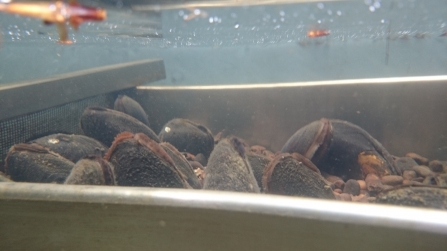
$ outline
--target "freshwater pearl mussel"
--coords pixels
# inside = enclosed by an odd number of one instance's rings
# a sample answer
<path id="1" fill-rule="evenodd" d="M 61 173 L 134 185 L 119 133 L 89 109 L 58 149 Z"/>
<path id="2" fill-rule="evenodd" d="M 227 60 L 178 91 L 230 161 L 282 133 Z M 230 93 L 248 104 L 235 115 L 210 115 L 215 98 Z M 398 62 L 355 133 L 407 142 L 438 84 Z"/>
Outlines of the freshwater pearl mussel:
<path id="1" fill-rule="evenodd" d="M 79 120 L 84 135 L 53 134 L 12 146 L 6 158 L 0 181 L 32 182 L 89 185 L 134 186 L 215 190 L 254 193 L 261 193 L 338 200 L 426 207 L 446 209 L 447 162 L 427 159 L 414 153 L 399 157 L 391 155 L 380 142 L 363 129 L 347 121 L 323 118 L 312 122 L 297 130 L 277 153 L 258 145 L 250 145 L 239 137 L 232 135 L 213 134 L 209 128 L 187 118 L 173 118 L 164 125 L 157 135 L 150 127 L 150 121 L 143 108 L 134 100 L 126 96 L 118 96 L 113 109 L 102 107 L 87 107 Z"/>

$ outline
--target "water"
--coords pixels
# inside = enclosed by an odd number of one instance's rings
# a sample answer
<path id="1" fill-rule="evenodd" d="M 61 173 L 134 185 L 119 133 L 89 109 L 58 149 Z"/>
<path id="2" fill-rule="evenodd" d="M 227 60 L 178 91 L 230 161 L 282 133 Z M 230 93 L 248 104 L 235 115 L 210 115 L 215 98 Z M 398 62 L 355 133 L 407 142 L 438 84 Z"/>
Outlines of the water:
<path id="1" fill-rule="evenodd" d="M 77 43 L 69 46 L 57 44 L 58 35 L 55 27 L 42 25 L 38 20 L 10 15 L 0 14 L 0 23 L 2 42 L 0 49 L 0 84 L 28 80 L 99 66 L 150 58 L 164 58 L 167 78 L 159 83 L 166 85 L 197 85 L 281 82 L 402 76 L 435 75 L 445 75 L 447 37 L 439 36 L 444 33 L 447 21 L 440 3 L 432 1 L 426 2 L 404 1 L 372 1 L 323 2 L 251 6 L 233 6 L 214 8 L 165 8 L 161 6 L 148 6 L 159 11 L 141 11 L 149 7 L 140 5 L 128 6 L 107 6 L 108 18 L 105 22 L 82 24 L 78 32 L 70 31 L 70 37 Z M 309 29 L 323 29 L 331 31 L 329 36 L 311 39 L 305 35 Z"/>
<path id="2" fill-rule="evenodd" d="M 0 13 L 0 84 L 28 81 L 91 68 L 140 60 L 160 58 L 164 60 L 166 79 L 128 90 L 127 82 L 138 83 L 138 76 L 129 76 L 134 68 L 141 70 L 136 63 L 131 70 L 122 68 L 40 84 L 0 89 L 0 169 L 18 183 L 0 183 L 0 222 L 8 226 L 1 244 L 19 249 L 21 245 L 64 250 L 82 246 L 99 249 L 132 245 L 165 250 L 252 250 L 293 249 L 312 250 L 322 246 L 337 250 L 378 250 L 401 246 L 400 250 L 444 250 L 447 217 L 441 212 L 371 205 L 375 202 L 442 209 L 447 209 L 447 134 L 445 128 L 447 121 L 447 76 L 389 79 L 395 77 L 447 75 L 447 21 L 445 1 L 375 0 L 245 5 L 241 4 L 213 6 L 143 5 L 146 0 L 82 2 L 106 7 L 109 19 L 99 23 L 84 23 L 77 32 L 70 28 L 68 37 L 76 43 L 69 45 L 57 44 L 59 38 L 55 26 L 45 26 L 38 20 Z M 75 186 L 30 183 L 46 181 L 33 173 L 42 169 L 43 176 L 52 178 L 52 171 L 44 158 L 60 158 L 56 153 L 46 154 L 43 146 L 19 144 L 58 132 L 89 135 L 111 148 L 94 147 L 95 176 L 81 175 L 83 170 L 69 164 L 65 174 L 77 178 L 70 179 L 62 175 L 58 181 L 70 184 L 113 184 L 118 186 Z M 122 111 L 146 111 L 141 117 L 149 119 L 150 128 L 117 111 L 86 107 L 98 106 L 112 108 L 118 94 L 127 94 L 141 105 L 126 106 Z M 171 190 L 190 186 L 199 189 L 254 192 L 289 195 L 294 197 L 227 193 L 188 189 Z M 182 154 L 170 158 L 155 140 L 171 142 Z M 409 195 L 383 196 L 382 192 L 398 191 L 400 185 L 411 185 Z M 354 201 L 366 203 L 347 203 L 299 198 L 304 196 Z M 293 162 L 288 154 L 278 155 L 281 150 L 304 154 L 308 159 L 297 157 Z M 10 156 L 37 156 L 36 160 L 18 162 Z M 45 140 L 52 145 L 66 141 L 69 135 Z M 27 169 L 14 178 L 10 173 L 16 168 Z M 185 149 L 189 146 L 205 145 L 207 149 Z M 341 80 L 316 83 L 302 83 L 302 81 Z M 113 163 L 113 167 L 103 165 L 104 159 Z M 21 234 L 16 234 L 14 226 L 20 226 Z M 307 34 L 327 34 L 313 38 Z M 144 131 L 152 140 L 140 134 Z"/>

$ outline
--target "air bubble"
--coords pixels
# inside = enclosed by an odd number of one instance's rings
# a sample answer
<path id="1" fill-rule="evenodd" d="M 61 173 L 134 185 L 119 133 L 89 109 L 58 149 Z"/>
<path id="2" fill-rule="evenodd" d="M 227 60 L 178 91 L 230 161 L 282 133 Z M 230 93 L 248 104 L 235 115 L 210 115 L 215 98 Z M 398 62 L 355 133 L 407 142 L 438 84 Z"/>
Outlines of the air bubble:
<path id="1" fill-rule="evenodd" d="M 214 21 L 213 17 L 210 17 L 209 19 L 209 23 L 214 23 Z"/>
<path id="2" fill-rule="evenodd" d="M 383 19 L 382 18 L 381 23 L 385 23 L 385 20 Z"/>
<path id="3" fill-rule="evenodd" d="M 201 12 L 200 9 L 194 9 L 194 14 L 196 15 L 200 15 Z"/>
<path id="4" fill-rule="evenodd" d="M 375 11 L 375 7 L 373 6 L 369 6 L 369 10 L 370 12 L 374 12 Z"/>
<path id="5" fill-rule="evenodd" d="M 374 2 L 373 6 L 377 9 L 379 9 L 381 6 L 380 2 L 376 1 L 377 2 Z"/>
<path id="6" fill-rule="evenodd" d="M 178 12 L 178 15 L 183 17 L 185 13 L 183 12 L 185 11 L 181 10 Z"/>
<path id="7" fill-rule="evenodd" d="M 285 12 L 283 11 L 281 11 L 279 12 L 280 16 L 285 16 Z"/>
<path id="8" fill-rule="evenodd" d="M 336 12 L 338 16 L 341 16 L 342 14 L 343 13 L 339 10 Z"/>
<path id="9" fill-rule="evenodd" d="M 330 15 L 332 15 L 332 13 L 333 15 L 332 10 L 327 10 L 327 14 Z"/>
<path id="10" fill-rule="evenodd" d="M 317 6 L 319 9 L 324 9 L 324 4 L 322 3 L 318 3 Z"/>
<path id="11" fill-rule="evenodd" d="M 236 23 L 234 27 L 236 29 L 238 29 L 240 25 L 237 23 Z"/>
<path id="12" fill-rule="evenodd" d="M 364 3 L 367 5 L 371 5 L 372 4 L 372 0 L 364 0 Z"/>

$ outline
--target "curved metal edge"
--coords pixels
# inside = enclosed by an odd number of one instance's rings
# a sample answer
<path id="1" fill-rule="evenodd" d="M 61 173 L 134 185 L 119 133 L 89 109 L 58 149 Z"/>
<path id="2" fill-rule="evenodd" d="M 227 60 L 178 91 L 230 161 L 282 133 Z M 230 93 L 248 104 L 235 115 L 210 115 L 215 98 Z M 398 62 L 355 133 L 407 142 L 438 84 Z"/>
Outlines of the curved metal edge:
<path id="1" fill-rule="evenodd" d="M 229 192 L 179 189 L 130 187 L 89 186 L 28 183 L 18 183 L 6 182 L 0 184 L 0 200 L 52 201 L 57 202 L 90 203 L 115 204 L 142 205 L 161 207 L 190 208 L 253 213 L 286 217 L 304 218 L 319 221 L 339 222 L 349 224 L 372 226 L 429 232 L 439 234 L 447 235 L 447 212 L 437 210 L 416 208 L 331 201 L 327 200 L 269 195 L 265 195 Z"/>
<path id="2" fill-rule="evenodd" d="M 40 111 L 52 107 L 101 94 L 134 87 L 146 83 L 163 79 L 166 77 L 164 63 L 163 59 L 150 59 L 106 66 L 73 72 L 42 79 L 16 83 L 7 84 L 0 86 L 0 120 L 4 120 L 25 114 Z"/>
<path id="3" fill-rule="evenodd" d="M 359 79 L 330 80 L 320 81 L 305 81 L 301 82 L 279 83 L 244 84 L 226 85 L 195 86 L 157 86 L 153 85 L 147 86 L 138 86 L 137 89 L 142 90 L 208 90 L 231 89 L 259 89 L 280 88 L 295 87 L 318 86 L 344 85 L 385 84 L 395 84 L 399 83 L 406 84 L 417 84 L 433 82 L 443 82 L 447 81 L 447 75 L 437 75 L 435 76 L 424 76 L 402 77 L 377 78 Z"/>

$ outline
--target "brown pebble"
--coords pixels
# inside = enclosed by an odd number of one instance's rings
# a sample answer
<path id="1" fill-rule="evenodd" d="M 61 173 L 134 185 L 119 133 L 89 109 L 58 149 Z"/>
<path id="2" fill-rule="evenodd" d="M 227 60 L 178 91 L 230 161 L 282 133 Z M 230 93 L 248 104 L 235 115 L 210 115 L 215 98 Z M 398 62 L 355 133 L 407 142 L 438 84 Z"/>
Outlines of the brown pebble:
<path id="1" fill-rule="evenodd" d="M 342 193 L 339 195 L 340 199 L 338 200 L 345 201 L 352 201 L 351 195 L 347 193 Z"/>
<path id="2" fill-rule="evenodd" d="M 408 153 L 407 152 L 406 157 L 409 157 L 413 159 L 420 165 L 427 165 L 429 164 L 429 160 L 426 158 L 419 155 L 415 153 Z"/>
<path id="3" fill-rule="evenodd" d="M 409 181 L 417 177 L 417 175 L 415 171 L 411 170 L 406 170 L 404 171 L 402 176 L 404 180 L 409 180 Z"/>
<path id="4" fill-rule="evenodd" d="M 367 188 L 367 190 L 370 192 L 377 193 L 381 191 L 382 191 L 383 184 L 382 184 L 380 179 L 377 175 L 373 174 L 368 174 L 365 180 Z"/>
<path id="5" fill-rule="evenodd" d="M 418 175 L 419 176 L 425 177 L 429 176 L 433 176 L 436 174 L 432 172 L 429 167 L 422 165 L 418 165 L 420 166 L 414 166 L 413 169 Z"/>
<path id="6" fill-rule="evenodd" d="M 438 160 L 434 160 L 429 162 L 429 167 L 431 171 L 436 172 L 443 172 L 443 164 Z"/>
<path id="7" fill-rule="evenodd" d="M 406 170 L 412 170 L 412 167 L 419 164 L 415 161 L 415 160 L 409 157 L 397 157 L 395 160 L 395 164 L 399 170 L 403 171 L 402 172 Z"/>
<path id="8" fill-rule="evenodd" d="M 337 188 L 333 190 L 335 192 L 339 194 L 340 194 L 344 192 L 340 189 Z"/>
<path id="9" fill-rule="evenodd" d="M 412 179 L 412 181 L 421 182 L 424 180 L 424 177 L 419 177 Z"/>
<path id="10" fill-rule="evenodd" d="M 345 188 L 344 186 L 343 193 L 353 194 L 352 195 L 356 196 L 360 194 L 360 190 L 361 190 L 359 183 L 358 184 L 357 180 L 351 179 L 345 183 Z"/>
<path id="11" fill-rule="evenodd" d="M 434 176 L 429 176 L 425 177 L 425 178 L 422 183 L 425 185 L 437 185 L 437 181 Z"/>
<path id="12" fill-rule="evenodd" d="M 361 194 L 357 196 L 352 196 L 352 201 L 357 202 L 369 202 L 368 200 L 369 196 L 362 194 Z"/>
<path id="13" fill-rule="evenodd" d="M 402 176 L 394 175 L 389 175 L 387 176 L 383 176 L 381 179 L 382 184 L 387 185 L 394 186 L 401 185 L 403 181 L 403 177 Z"/>
<path id="14" fill-rule="evenodd" d="M 369 196 L 369 192 L 366 190 L 362 190 L 361 189 L 360 194 L 367 195 Z"/>
<path id="15" fill-rule="evenodd" d="M 402 184 L 405 185 L 411 185 L 412 181 L 410 180 L 404 179 Z"/>
<path id="16" fill-rule="evenodd" d="M 345 186 L 345 182 L 341 180 L 336 180 L 335 182 L 331 183 L 331 188 L 334 189 L 338 189 L 343 190 Z"/>
<path id="17" fill-rule="evenodd" d="M 420 182 L 416 181 L 404 180 L 403 183 L 403 185 L 410 186 L 415 186 L 424 185 Z"/>
<path id="18" fill-rule="evenodd" d="M 361 191 L 362 190 L 367 190 L 366 184 L 364 180 L 357 180 L 358 184 L 359 183 Z"/>
<path id="19" fill-rule="evenodd" d="M 390 190 L 394 188 L 393 186 L 389 185 L 383 185 L 382 188 L 383 191 Z"/>
<path id="20" fill-rule="evenodd" d="M 439 174 L 435 177 L 436 179 L 437 185 L 443 187 L 447 187 L 447 174 Z"/>

